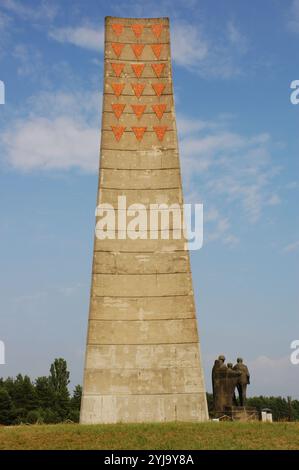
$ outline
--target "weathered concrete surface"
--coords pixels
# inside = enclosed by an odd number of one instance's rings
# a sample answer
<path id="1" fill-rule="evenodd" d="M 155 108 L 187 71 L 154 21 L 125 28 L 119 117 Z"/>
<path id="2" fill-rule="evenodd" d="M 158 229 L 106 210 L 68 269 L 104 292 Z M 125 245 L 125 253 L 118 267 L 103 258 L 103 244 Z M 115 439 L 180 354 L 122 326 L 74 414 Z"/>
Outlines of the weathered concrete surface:
<path id="1" fill-rule="evenodd" d="M 175 231 L 171 220 L 170 239 L 161 239 L 161 230 L 156 231 L 157 239 L 95 239 L 90 308 L 81 417 L 81 423 L 151 422 L 158 421 L 202 421 L 208 418 L 204 381 L 201 363 L 188 248 L 185 239 L 172 239 Z M 101 152 L 98 203 L 109 203 L 117 210 L 118 196 L 127 196 L 127 206 L 133 203 L 141 203 L 148 207 L 152 203 L 183 204 L 171 71 L 168 19 L 128 19 L 107 17 L 105 33 L 105 68 Z M 168 128 L 160 141 L 155 130 L 155 126 Z M 141 138 L 137 139 L 132 127 L 145 128 Z M 140 77 L 136 76 L 134 69 L 135 65 L 145 64 Z M 125 127 L 120 138 L 116 138 L 113 128 Z M 144 107 L 139 119 L 134 110 L 137 104 Z M 159 116 L 152 106 L 163 105 L 163 113 Z M 163 84 L 164 88 L 159 96 L 154 89 L 157 84 Z M 141 96 L 135 95 L 134 88 L 136 84 L 143 89 Z M 137 29 L 133 25 L 144 25 L 141 34 L 136 36 Z M 136 58 L 134 51 L 135 45 L 143 52 Z M 161 25 L 160 35 L 158 26 L 155 35 L 151 25 Z M 118 116 L 115 112 L 120 104 L 123 108 Z M 155 71 L 156 65 L 161 68 L 159 77 Z M 123 89 L 117 96 L 115 85 Z M 115 73 L 120 64 L 122 68 L 121 73 Z M 148 236 L 150 228 L 141 233 Z"/>

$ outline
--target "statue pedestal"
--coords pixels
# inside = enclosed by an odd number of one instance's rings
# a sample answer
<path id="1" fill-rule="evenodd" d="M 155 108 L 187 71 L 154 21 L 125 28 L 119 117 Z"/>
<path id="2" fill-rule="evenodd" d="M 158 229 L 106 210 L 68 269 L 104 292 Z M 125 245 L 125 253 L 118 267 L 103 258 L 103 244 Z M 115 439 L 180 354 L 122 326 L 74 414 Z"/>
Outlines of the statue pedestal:
<path id="1" fill-rule="evenodd" d="M 255 407 L 241 406 L 234 406 L 230 407 L 226 407 L 225 411 L 224 413 L 230 417 L 234 421 L 241 421 L 245 422 L 252 421 L 257 421 L 259 418 L 258 413 Z"/>
<path id="2" fill-rule="evenodd" d="M 241 406 L 232 406 L 226 407 L 224 411 L 215 411 L 211 413 L 211 418 L 217 418 L 223 421 L 229 420 L 230 421 L 235 421 L 246 422 L 255 421 L 259 420 L 259 416 L 257 411 L 255 407 Z"/>

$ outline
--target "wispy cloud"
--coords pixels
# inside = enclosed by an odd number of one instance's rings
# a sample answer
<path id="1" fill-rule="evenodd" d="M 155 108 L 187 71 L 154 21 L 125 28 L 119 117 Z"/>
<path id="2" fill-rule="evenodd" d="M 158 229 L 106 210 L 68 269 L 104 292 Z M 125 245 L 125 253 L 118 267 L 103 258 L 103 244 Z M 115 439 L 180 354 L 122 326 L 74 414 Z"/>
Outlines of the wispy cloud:
<path id="1" fill-rule="evenodd" d="M 230 21 L 216 39 L 212 38 L 204 31 L 200 24 L 193 24 L 176 20 L 171 27 L 172 45 L 172 54 L 174 62 L 179 66 L 185 67 L 190 71 L 204 77 L 221 78 L 228 79 L 237 76 L 241 74 L 241 68 L 239 64 L 240 57 L 246 54 L 248 50 L 248 41 L 244 34 L 241 33 L 236 24 Z"/>
<path id="2" fill-rule="evenodd" d="M 283 252 L 287 253 L 291 253 L 299 251 L 299 240 L 296 241 L 287 245 L 283 248 Z"/>
<path id="3" fill-rule="evenodd" d="M 0 143 L 4 149 L 5 157 L 5 163 L 16 169 L 23 171 L 46 170 L 68 170 L 72 168 L 78 168 L 84 171 L 92 172 L 96 171 L 98 164 L 99 126 L 98 120 L 100 104 L 100 95 L 95 92 L 80 92 L 72 94 L 59 92 L 55 93 L 43 93 L 30 99 L 27 104 L 31 110 L 30 116 L 13 121 L 7 129 L 2 133 Z"/>
<path id="4" fill-rule="evenodd" d="M 273 181 L 276 175 L 280 172 L 280 168 L 274 165 L 271 156 L 271 150 L 275 146 L 269 134 L 263 133 L 250 136 L 241 134 L 230 130 L 232 124 L 230 119 L 220 118 L 210 121 L 199 120 L 186 117 L 180 115 L 178 120 L 183 179 L 186 190 L 186 201 L 191 202 L 200 202 L 204 203 L 205 222 L 208 230 L 205 229 L 205 241 L 220 240 L 228 244 L 236 244 L 240 238 L 234 233 L 234 228 L 241 218 L 244 222 L 253 224 L 257 222 L 267 207 L 280 204 L 280 197 L 273 186 Z"/>
<path id="5" fill-rule="evenodd" d="M 95 27 L 86 25 L 84 26 L 71 27 L 63 28 L 57 28 L 50 31 L 49 36 L 53 39 L 61 43 L 68 43 L 82 48 L 89 49 L 95 51 L 103 50 L 104 42 L 104 30 L 100 27 Z"/>
<path id="6" fill-rule="evenodd" d="M 195 27 L 185 22 L 175 22 L 171 30 L 172 34 L 172 56 L 174 61 L 179 65 L 192 68 L 195 67 L 207 57 L 209 47 L 207 42 L 202 35 L 199 27 Z"/>
<path id="7" fill-rule="evenodd" d="M 291 32 L 298 33 L 299 33 L 299 0 L 293 0 L 289 14 L 288 24 L 288 28 Z"/>
<path id="8" fill-rule="evenodd" d="M 12 54 L 13 58 L 17 61 L 17 74 L 24 77 L 29 76 L 38 76 L 43 68 L 43 64 L 42 55 L 39 50 L 32 46 L 28 47 L 23 44 L 17 44 L 14 48 Z"/>
<path id="9" fill-rule="evenodd" d="M 37 3 L 36 7 L 32 7 L 26 2 L 14 0 L 1 0 L 1 7 L 6 10 L 18 16 L 23 19 L 33 21 L 42 21 L 53 20 L 56 16 L 58 12 L 58 7 L 52 2 L 47 1 L 43 0 Z"/>
<path id="10" fill-rule="evenodd" d="M 249 46 L 248 42 L 248 38 L 243 34 L 237 26 L 235 22 L 231 21 L 230 20 L 227 24 L 227 34 L 229 42 L 242 54 L 245 54 L 248 50 Z"/>
<path id="11" fill-rule="evenodd" d="M 8 43 L 10 36 L 10 31 L 12 22 L 9 16 L 3 12 L 0 11 L 0 58 L 7 53 L 7 49 Z"/>

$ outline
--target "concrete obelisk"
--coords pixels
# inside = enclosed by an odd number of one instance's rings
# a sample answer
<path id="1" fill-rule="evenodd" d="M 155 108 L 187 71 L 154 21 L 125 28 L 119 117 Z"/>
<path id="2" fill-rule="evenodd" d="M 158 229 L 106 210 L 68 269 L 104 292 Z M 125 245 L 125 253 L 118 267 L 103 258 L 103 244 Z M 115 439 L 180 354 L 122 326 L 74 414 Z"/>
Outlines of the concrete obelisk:
<path id="1" fill-rule="evenodd" d="M 188 248 L 184 239 L 135 239 L 116 237 L 101 240 L 95 237 L 91 295 L 81 414 L 81 423 L 152 422 L 175 421 L 205 421 L 208 417 L 204 381 L 200 353 Z M 132 19 L 107 17 L 105 27 L 105 60 L 100 175 L 98 203 L 107 203 L 117 208 L 118 196 L 126 196 L 128 206 L 133 203 L 143 204 L 147 207 L 152 203 L 183 204 L 173 93 L 170 50 L 169 23 L 168 18 Z"/>

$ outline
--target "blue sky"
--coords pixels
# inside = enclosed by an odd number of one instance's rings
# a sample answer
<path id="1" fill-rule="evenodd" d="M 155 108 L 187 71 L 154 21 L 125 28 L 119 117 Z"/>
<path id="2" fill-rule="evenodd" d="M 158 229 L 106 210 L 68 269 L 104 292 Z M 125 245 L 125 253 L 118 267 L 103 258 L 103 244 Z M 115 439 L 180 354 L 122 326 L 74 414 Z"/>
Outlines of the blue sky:
<path id="1" fill-rule="evenodd" d="M 210 368 L 216 355 L 223 353 L 233 362 L 240 354 L 251 368 L 252 377 L 251 394 L 281 394 L 299 397 L 299 367 L 290 364 L 290 343 L 299 337 L 298 292 L 298 258 L 299 252 L 298 193 L 299 107 L 290 103 L 290 83 L 299 78 L 299 0 L 270 0 L 242 2 L 235 0 L 110 1 L 78 1 L 0 0 L 0 78 L 6 85 L 6 105 L 0 105 L 0 193 L 1 272 L 0 339 L 6 344 L 6 365 L 0 365 L 0 375 L 14 375 L 19 372 L 34 376 L 46 374 L 52 358 L 62 356 L 68 360 L 74 384 L 81 382 L 88 312 L 96 192 L 103 66 L 103 25 L 105 15 L 141 17 L 169 16 L 171 21 L 174 82 L 185 196 L 186 202 L 204 202 L 204 248 L 191 254 L 194 284 L 207 386 L 210 390 Z"/>

